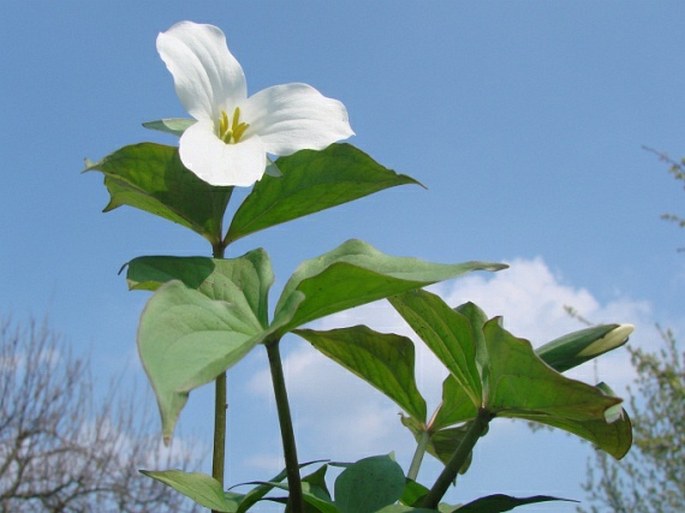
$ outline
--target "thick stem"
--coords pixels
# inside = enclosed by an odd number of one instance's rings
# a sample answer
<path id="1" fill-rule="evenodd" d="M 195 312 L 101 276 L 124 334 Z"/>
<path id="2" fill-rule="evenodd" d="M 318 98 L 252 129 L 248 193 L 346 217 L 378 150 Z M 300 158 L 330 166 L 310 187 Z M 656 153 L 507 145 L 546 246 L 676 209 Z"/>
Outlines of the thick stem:
<path id="1" fill-rule="evenodd" d="M 266 343 L 266 347 L 272 379 L 281 433 L 288 484 L 289 494 L 289 510 L 293 513 L 304 513 L 304 506 L 301 479 L 291 415 L 287 395 L 279 347 L 280 339 Z"/>
<path id="2" fill-rule="evenodd" d="M 447 491 L 450 485 L 456 478 L 459 471 L 463 466 L 478 440 L 485 432 L 489 423 L 494 416 L 487 410 L 481 408 L 452 457 L 448 462 L 442 472 L 429 492 L 421 501 L 420 507 L 431 509 L 437 509 L 439 502 Z"/>
<path id="3" fill-rule="evenodd" d="M 429 442 L 430 440 L 430 433 L 427 431 L 423 431 L 419 440 L 408 471 L 407 477 L 415 482 L 417 479 L 419 470 Z"/>
<path id="4" fill-rule="evenodd" d="M 212 463 L 212 477 L 224 486 L 225 476 L 226 441 L 227 403 L 227 377 L 226 372 L 222 372 L 215 380 L 215 402 L 214 433 Z M 213 258 L 224 258 L 225 247 L 220 244 L 213 244 Z M 220 513 L 213 510 L 212 513 Z"/>

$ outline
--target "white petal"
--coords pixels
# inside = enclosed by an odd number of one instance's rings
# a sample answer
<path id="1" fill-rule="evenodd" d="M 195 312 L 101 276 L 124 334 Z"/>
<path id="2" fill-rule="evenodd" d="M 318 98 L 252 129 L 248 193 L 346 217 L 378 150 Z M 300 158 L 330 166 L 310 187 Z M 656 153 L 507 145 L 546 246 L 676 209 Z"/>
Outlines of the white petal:
<path id="1" fill-rule="evenodd" d="M 186 167 L 203 180 L 212 185 L 219 186 L 250 186 L 263 176 L 267 162 L 264 144 L 258 136 L 251 137 L 243 140 L 236 144 L 226 144 L 214 133 L 212 123 L 208 121 L 200 121 L 185 130 L 179 141 L 179 151 L 181 160 Z"/>
<path id="2" fill-rule="evenodd" d="M 276 155 L 287 155 L 302 149 L 323 149 L 334 142 L 348 138 L 354 134 L 349 124 L 347 112 L 345 106 L 337 100 L 325 97 L 317 90 L 306 84 L 293 83 L 284 85 L 274 86 L 263 90 L 250 97 L 241 106 L 241 119 L 250 125 L 245 135 L 258 134 L 264 142 L 267 152 Z"/>
<path id="3" fill-rule="evenodd" d="M 199 120 L 207 119 L 218 120 L 222 110 L 231 110 L 246 98 L 247 92 L 244 74 L 241 66 L 229 51 L 223 31 L 214 26 L 184 21 L 174 25 L 167 31 L 159 34 L 157 38 L 157 50 L 173 77 L 177 94 L 181 102 L 191 116 Z"/>

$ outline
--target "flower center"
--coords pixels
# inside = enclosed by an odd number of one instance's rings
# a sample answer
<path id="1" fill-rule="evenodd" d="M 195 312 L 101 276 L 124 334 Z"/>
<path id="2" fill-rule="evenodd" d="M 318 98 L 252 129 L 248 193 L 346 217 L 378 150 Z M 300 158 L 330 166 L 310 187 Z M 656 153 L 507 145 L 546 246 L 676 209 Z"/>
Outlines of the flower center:
<path id="1" fill-rule="evenodd" d="M 228 144 L 233 144 L 238 143 L 249 126 L 249 124 L 240 121 L 240 111 L 239 107 L 236 107 L 233 114 L 231 122 L 229 124 L 229 118 L 225 111 L 221 111 L 221 116 L 219 120 L 218 135 L 221 140 Z"/>

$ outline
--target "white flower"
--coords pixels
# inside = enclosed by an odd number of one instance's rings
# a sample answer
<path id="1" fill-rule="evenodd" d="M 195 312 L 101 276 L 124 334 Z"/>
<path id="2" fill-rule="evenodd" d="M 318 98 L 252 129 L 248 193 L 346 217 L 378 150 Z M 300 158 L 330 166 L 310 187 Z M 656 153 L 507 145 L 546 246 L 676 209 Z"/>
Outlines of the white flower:
<path id="1" fill-rule="evenodd" d="M 250 186 L 264 175 L 268 154 L 280 156 L 291 154 L 302 149 L 322 149 L 335 142 L 354 135 L 348 121 L 347 111 L 341 102 L 324 96 L 308 84 L 294 83 L 270 87 L 248 97 L 243 69 L 228 49 L 225 36 L 221 30 L 215 26 L 183 21 L 172 26 L 169 30 L 158 35 L 157 50 L 173 77 L 177 94 L 184 107 L 196 121 L 182 133 L 179 144 L 180 158 L 184 165 L 204 181 L 217 186 Z"/>

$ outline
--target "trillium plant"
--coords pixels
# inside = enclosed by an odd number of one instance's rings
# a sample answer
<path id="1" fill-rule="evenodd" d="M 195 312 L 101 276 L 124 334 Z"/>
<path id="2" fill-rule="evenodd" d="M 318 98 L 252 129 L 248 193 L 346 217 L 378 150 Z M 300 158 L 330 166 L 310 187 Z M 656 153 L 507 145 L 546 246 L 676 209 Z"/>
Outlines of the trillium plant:
<path id="1" fill-rule="evenodd" d="M 326 253 L 303 261 L 284 285 L 274 309 L 267 302 L 274 279 L 269 255 L 259 247 L 240 256 L 226 255 L 231 243 L 259 231 L 399 185 L 420 185 L 417 180 L 384 167 L 362 151 L 343 141 L 353 135 L 344 105 L 303 83 L 276 85 L 249 96 L 242 67 L 228 49 L 225 36 L 219 28 L 185 21 L 158 35 L 156 48 L 171 75 L 179 98 L 190 117 L 163 119 L 143 125 L 179 136 L 177 147 L 147 142 L 123 147 L 85 168 L 101 172 L 110 197 L 106 212 L 125 204 L 182 225 L 204 237 L 211 245 L 207 257 L 140 256 L 125 265 L 128 288 L 153 292 L 142 313 L 137 334 L 138 352 L 158 402 L 163 437 L 167 444 L 192 390 L 213 382 L 215 391 L 212 475 L 170 469 L 141 471 L 214 512 L 243 513 L 262 501 L 281 502 L 289 513 L 501 512 L 532 503 L 564 499 L 543 495 L 520 497 L 496 494 L 455 505 L 444 503 L 444 494 L 471 465 L 479 465 L 472 450 L 497 418 L 517 418 L 564 430 L 588 441 L 617 458 L 624 457 L 632 442 L 631 424 L 618 399 L 605 384 L 590 385 L 566 377 L 563 372 L 626 343 L 632 326 L 612 323 L 574 332 L 537 347 L 505 330 L 501 317 L 491 318 L 475 304 L 450 305 L 423 287 L 469 273 L 502 271 L 507 266 L 491 262 L 435 263 L 383 254 L 361 240 L 349 240 Z M 403 469 L 390 454 L 372 454 L 357 462 L 342 463 L 326 460 L 304 463 L 299 461 L 279 347 L 286 336 L 289 344 L 301 339 L 394 401 L 402 413 L 400 420 L 417 441 L 409 468 Z M 224 476 L 227 372 L 252 350 L 265 349 L 271 373 L 285 460 L 285 470 L 272 478 L 229 487 Z M 415 340 L 360 325 L 330 330 L 312 329 L 311 322 L 331 314 L 385 298 L 415 332 Z M 441 400 L 437 409 L 429 413 L 414 378 L 415 343 L 425 344 L 446 368 Z M 432 482 L 422 482 L 421 465 L 426 455 L 437 459 L 444 469 Z M 228 224 L 226 210 L 235 187 L 250 187 Z"/>

